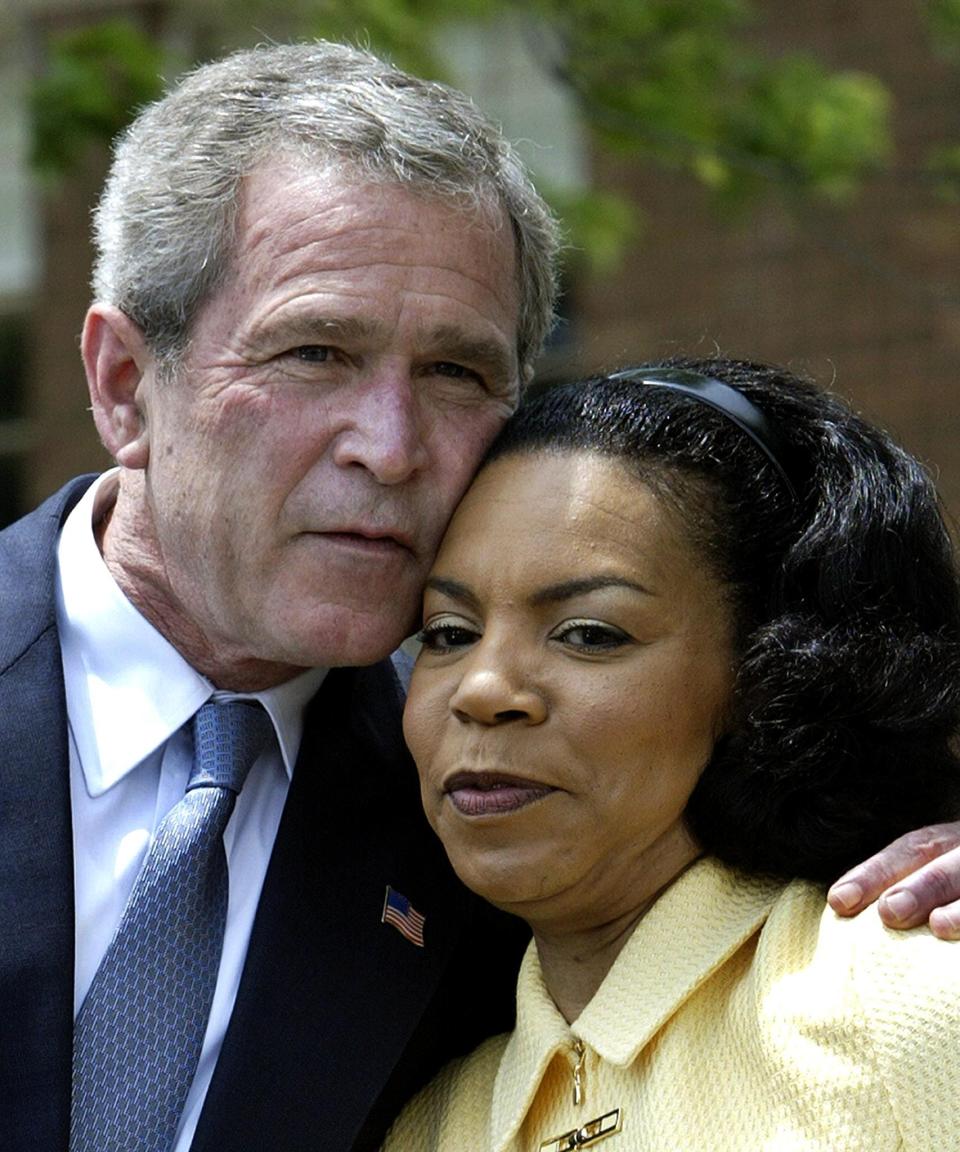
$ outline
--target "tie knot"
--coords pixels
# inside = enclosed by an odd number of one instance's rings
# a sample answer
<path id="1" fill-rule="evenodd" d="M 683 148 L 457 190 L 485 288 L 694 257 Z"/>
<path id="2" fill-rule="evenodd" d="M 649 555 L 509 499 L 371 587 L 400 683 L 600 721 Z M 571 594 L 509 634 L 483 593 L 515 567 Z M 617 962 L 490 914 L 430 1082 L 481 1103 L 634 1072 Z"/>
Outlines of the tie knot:
<path id="1" fill-rule="evenodd" d="M 206 786 L 225 787 L 236 793 L 240 791 L 250 768 L 264 748 L 273 731 L 272 722 L 263 707 L 255 702 L 237 701 L 223 702 L 207 701 L 193 717 L 192 725 L 194 740 L 194 764 L 186 790 Z"/>

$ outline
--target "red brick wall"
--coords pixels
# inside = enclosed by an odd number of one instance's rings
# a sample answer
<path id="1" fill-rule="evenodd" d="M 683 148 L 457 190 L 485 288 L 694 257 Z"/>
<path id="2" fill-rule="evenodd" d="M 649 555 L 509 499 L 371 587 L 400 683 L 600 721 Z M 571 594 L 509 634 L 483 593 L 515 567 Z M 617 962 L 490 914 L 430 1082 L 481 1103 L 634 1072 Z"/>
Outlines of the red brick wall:
<path id="1" fill-rule="evenodd" d="M 765 4 L 764 41 L 771 53 L 808 47 L 835 67 L 867 69 L 879 75 L 895 94 L 896 173 L 872 182 L 851 210 L 809 209 L 793 220 L 772 202 L 741 224 L 721 220 L 690 182 L 637 164 L 607 164 L 598 169 L 598 179 L 634 197 L 647 217 L 647 230 L 631 248 L 619 273 L 579 288 L 579 363 L 588 367 L 674 352 L 713 352 L 775 360 L 804 369 L 887 426 L 939 473 L 941 492 L 955 517 L 960 511 L 960 207 L 938 200 L 920 171 L 928 142 L 951 137 L 960 143 L 960 63 L 952 68 L 934 58 L 924 40 L 917 7 L 902 0 L 817 0 L 802 5 L 780 0 Z"/>

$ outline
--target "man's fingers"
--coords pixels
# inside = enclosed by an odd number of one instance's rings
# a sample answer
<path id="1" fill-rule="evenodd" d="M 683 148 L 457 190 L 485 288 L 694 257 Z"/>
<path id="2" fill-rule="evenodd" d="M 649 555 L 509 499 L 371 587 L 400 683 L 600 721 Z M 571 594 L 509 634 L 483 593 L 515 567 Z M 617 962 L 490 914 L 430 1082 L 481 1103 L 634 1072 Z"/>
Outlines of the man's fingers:
<path id="1" fill-rule="evenodd" d="M 936 909 L 930 914 L 929 922 L 932 933 L 936 936 L 946 940 L 960 940 L 960 901 L 956 901 L 946 906 Z"/>
<path id="2" fill-rule="evenodd" d="M 828 902 L 839 915 L 854 915 L 895 885 L 896 889 L 886 894 L 880 905 L 881 916 L 890 926 L 909 927 L 925 922 L 933 909 L 960 899 L 960 822 L 927 827 L 904 835 L 883 850 L 852 869 L 837 880 L 828 892 Z"/>
<path id="3" fill-rule="evenodd" d="M 890 927 L 907 928 L 926 923 L 936 909 L 947 909 L 960 898 L 960 848 L 954 848 L 904 879 L 879 897 L 878 907 L 881 919 Z M 954 913 L 945 912 L 936 918 L 944 932 L 949 932 Z"/>

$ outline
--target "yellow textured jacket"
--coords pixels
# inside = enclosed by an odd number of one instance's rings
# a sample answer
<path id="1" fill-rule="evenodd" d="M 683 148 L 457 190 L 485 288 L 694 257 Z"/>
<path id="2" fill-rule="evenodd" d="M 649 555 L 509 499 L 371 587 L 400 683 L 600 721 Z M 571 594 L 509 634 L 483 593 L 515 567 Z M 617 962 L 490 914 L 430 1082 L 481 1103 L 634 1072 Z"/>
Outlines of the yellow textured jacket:
<path id="1" fill-rule="evenodd" d="M 873 907 L 854 920 L 841 920 L 825 907 L 822 890 L 801 881 L 785 885 L 745 876 L 707 858 L 686 872 L 645 915 L 597 993 L 573 1025 L 567 1025 L 545 990 L 534 944 L 528 950 L 518 980 L 518 1025 L 513 1035 L 493 1038 L 464 1060 L 452 1063 L 406 1108 L 387 1138 L 388 1152 L 566 1152 L 603 1145 L 603 1152 L 945 1152 L 960 1150 L 960 946 L 935 940 L 924 928 L 901 934 L 884 929 Z"/>

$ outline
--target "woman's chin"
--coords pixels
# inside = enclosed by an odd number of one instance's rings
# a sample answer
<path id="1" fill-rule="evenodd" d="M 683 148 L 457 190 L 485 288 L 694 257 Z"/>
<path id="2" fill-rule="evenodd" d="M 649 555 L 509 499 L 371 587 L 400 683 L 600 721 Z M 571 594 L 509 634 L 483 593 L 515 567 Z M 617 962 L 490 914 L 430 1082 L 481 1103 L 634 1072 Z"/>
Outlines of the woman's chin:
<path id="1" fill-rule="evenodd" d="M 489 903 L 503 911 L 527 919 L 531 910 L 549 900 L 556 889 L 556 880 L 549 862 L 549 855 L 522 850 L 479 850 L 475 848 L 467 849 L 445 844 L 454 869 L 464 885 Z"/>

